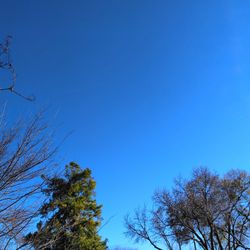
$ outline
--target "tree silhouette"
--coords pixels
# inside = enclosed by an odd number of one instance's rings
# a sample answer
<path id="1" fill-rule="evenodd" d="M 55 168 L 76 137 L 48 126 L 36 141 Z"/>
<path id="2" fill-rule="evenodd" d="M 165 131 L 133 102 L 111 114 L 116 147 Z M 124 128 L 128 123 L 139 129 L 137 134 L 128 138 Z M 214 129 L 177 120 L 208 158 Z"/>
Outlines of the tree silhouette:
<path id="1" fill-rule="evenodd" d="M 33 218 L 37 215 L 40 205 L 41 193 L 41 189 L 44 183 L 40 175 L 48 171 L 52 164 L 53 157 L 57 149 L 52 146 L 52 136 L 48 130 L 48 126 L 42 122 L 42 114 L 38 114 L 31 119 L 18 123 L 8 128 L 2 121 L 0 124 L 0 249 L 8 249 L 11 244 L 18 244 L 22 238 L 22 231 L 31 223 Z"/>
<path id="2" fill-rule="evenodd" d="M 5 40 L 1 43 L 0 44 L 0 69 L 4 70 L 9 72 L 10 76 L 10 82 L 5 85 L 6 86 L 0 87 L 0 91 L 7 91 L 20 97 L 24 99 L 29 101 L 33 101 L 35 100 L 34 96 L 27 96 L 22 94 L 21 92 L 17 91 L 15 87 L 16 83 L 16 72 L 11 59 L 10 50 L 10 46 L 12 38 L 11 36 L 7 36 Z"/>
<path id="3" fill-rule="evenodd" d="M 126 219 L 127 235 L 137 241 L 147 241 L 156 249 L 160 250 L 167 249 L 171 250 L 178 249 L 186 249 L 185 245 L 193 246 L 194 249 L 213 250 L 224 250 L 249 249 L 250 243 L 250 176 L 246 172 L 237 170 L 230 171 L 222 178 L 211 172 L 206 168 L 199 168 L 194 170 L 191 180 L 177 180 L 174 187 L 171 191 L 164 190 L 156 192 L 153 198 L 154 205 L 154 209 L 150 211 L 145 208 L 138 210 L 134 213 L 133 217 L 129 216 Z"/>
<path id="4" fill-rule="evenodd" d="M 106 242 L 101 240 L 101 238 L 98 234 L 98 229 L 101 223 L 101 206 L 96 203 L 94 190 L 96 185 L 96 183 L 91 175 L 91 170 L 87 168 L 83 170 L 76 163 L 72 162 L 66 166 L 65 176 L 62 178 L 55 177 L 49 178 L 44 177 L 47 187 L 44 192 L 49 198 L 48 202 L 43 204 L 40 210 L 40 214 L 45 220 L 40 221 L 37 225 L 37 232 L 28 234 L 25 239 L 27 244 L 31 245 L 35 249 L 54 250 L 58 249 L 73 250 L 103 250 L 107 249 Z"/>

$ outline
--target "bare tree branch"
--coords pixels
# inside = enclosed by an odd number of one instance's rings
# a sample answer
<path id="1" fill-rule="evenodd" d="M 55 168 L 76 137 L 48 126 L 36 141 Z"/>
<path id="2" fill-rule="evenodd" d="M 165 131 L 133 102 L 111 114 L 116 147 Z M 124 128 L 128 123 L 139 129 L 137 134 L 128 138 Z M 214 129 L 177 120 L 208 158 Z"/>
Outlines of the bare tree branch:
<path id="1" fill-rule="evenodd" d="M 206 168 L 199 168 L 194 170 L 191 180 L 180 180 L 175 182 L 175 185 L 171 192 L 164 190 L 156 192 L 153 198 L 154 208 L 151 213 L 147 213 L 143 210 L 135 211 L 134 216 L 131 220 L 128 216 L 125 220 L 127 231 L 126 235 L 138 241 L 145 240 L 154 244 L 159 242 L 163 242 L 166 248 L 164 249 L 175 249 L 175 245 L 180 250 L 184 245 L 188 245 L 196 250 L 200 249 L 209 250 L 225 250 L 250 249 L 250 175 L 243 171 L 235 170 L 229 172 L 222 178 L 211 172 Z"/>
<path id="2" fill-rule="evenodd" d="M 52 146 L 52 138 L 49 133 L 46 124 L 43 124 L 42 119 L 42 114 L 38 114 L 28 121 L 24 123 L 20 122 L 8 128 L 2 124 L 0 128 L 0 238 L 1 242 L 6 242 L 5 248 L 7 249 L 11 242 L 16 241 L 20 238 L 19 235 L 38 213 L 41 199 L 40 193 L 44 182 L 40 176 L 51 166 L 53 156 L 57 149 Z"/>
<path id="3" fill-rule="evenodd" d="M 16 79 L 16 72 L 14 67 L 12 61 L 10 53 L 10 46 L 12 38 L 11 36 L 7 36 L 4 42 L 0 43 L 0 69 L 8 71 L 10 75 L 10 80 L 9 84 L 3 84 L 7 86 L 3 87 L 0 87 L 0 91 L 6 91 L 14 94 L 28 101 L 34 101 L 36 97 L 32 96 L 28 96 L 24 95 L 15 89 Z"/>

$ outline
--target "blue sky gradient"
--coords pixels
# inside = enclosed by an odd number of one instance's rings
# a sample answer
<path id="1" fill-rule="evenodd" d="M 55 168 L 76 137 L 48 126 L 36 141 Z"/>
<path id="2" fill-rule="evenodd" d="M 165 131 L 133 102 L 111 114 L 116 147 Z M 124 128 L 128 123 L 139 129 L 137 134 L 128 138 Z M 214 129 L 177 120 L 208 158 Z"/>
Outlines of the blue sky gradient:
<path id="1" fill-rule="evenodd" d="M 58 0 L 52 1 L 0 0 L 1 5 L 0 9 L 1 39 L 9 34 L 13 36 L 12 55 L 18 75 L 16 86 L 24 93 L 34 93 L 37 99 L 35 103 L 30 103 L 6 93 L 1 93 L 0 102 L 2 106 L 7 102 L 7 114 L 12 118 L 37 111 L 43 107 L 49 107 L 48 119 L 57 129 L 56 140 L 60 141 L 69 131 L 74 130 L 73 134 L 64 142 L 58 155 L 58 162 L 62 167 L 70 161 L 76 161 L 83 167 L 90 167 L 97 182 L 97 200 L 104 205 L 103 212 L 104 222 L 114 216 L 100 233 L 109 240 L 110 245 L 134 246 L 131 242 L 124 237 L 123 216 L 145 203 L 150 205 L 150 198 L 156 188 L 171 187 L 174 178 L 180 174 L 186 177 L 190 175 L 192 168 L 203 165 L 222 173 L 232 168 L 240 168 L 250 171 L 250 71 L 250 1 L 195 1 L 136 0 L 118 1 L 70 1 Z"/>

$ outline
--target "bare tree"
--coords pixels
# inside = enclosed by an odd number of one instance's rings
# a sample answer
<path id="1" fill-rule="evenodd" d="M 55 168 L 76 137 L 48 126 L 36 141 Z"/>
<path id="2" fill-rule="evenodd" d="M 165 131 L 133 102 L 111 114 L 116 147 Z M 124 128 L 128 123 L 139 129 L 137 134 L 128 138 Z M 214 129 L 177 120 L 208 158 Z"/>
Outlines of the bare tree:
<path id="1" fill-rule="evenodd" d="M 145 209 L 135 212 L 134 218 L 128 217 L 125 219 L 127 231 L 127 235 L 136 240 L 146 240 L 156 249 L 181 249 L 183 245 L 187 244 L 191 246 L 195 249 L 216 250 L 225 250 L 250 249 L 250 220 L 250 177 L 245 171 L 231 171 L 222 178 L 215 174 L 210 172 L 206 167 L 194 170 L 192 179 L 187 181 L 182 180 L 176 181 L 174 188 L 171 192 L 165 190 L 161 191 L 155 192 L 153 199 L 155 207 L 151 212 Z"/>
<path id="2" fill-rule="evenodd" d="M 12 38 L 11 36 L 7 36 L 7 38 L 3 41 L 5 42 L 0 43 L 0 69 L 9 72 L 10 76 L 10 80 L 8 83 L 1 85 L 0 90 L 1 91 L 7 91 L 12 93 L 20 97 L 29 101 L 34 101 L 34 96 L 26 96 L 17 91 L 16 90 L 15 86 L 16 80 L 16 72 L 11 59 L 10 50 L 10 45 Z"/>
<path id="3" fill-rule="evenodd" d="M 135 210 L 133 217 L 127 215 L 125 218 L 125 225 L 127 230 L 125 234 L 128 237 L 134 240 L 136 243 L 142 241 L 146 241 L 150 243 L 154 249 L 161 250 L 165 249 L 164 248 L 164 242 L 167 249 L 172 250 L 173 250 L 173 244 L 170 240 L 171 234 L 172 233 L 167 231 L 169 231 L 169 227 L 166 225 L 164 225 L 164 229 L 162 228 L 159 230 L 157 223 L 155 223 L 155 219 L 153 215 L 153 211 L 149 211 L 146 207 L 141 208 L 143 209 L 139 209 Z"/>
<path id="4" fill-rule="evenodd" d="M 47 126 L 42 123 L 42 114 L 38 114 L 28 121 L 24 122 L 19 122 L 9 128 L 1 122 L 0 127 L 0 210 L 0 237 L 2 249 L 6 249 L 14 242 L 18 242 L 21 233 L 37 214 L 38 208 L 40 207 L 39 196 L 44 181 L 40 178 L 41 174 L 48 170 L 48 166 L 51 166 L 53 156 L 56 150 L 52 145 L 51 137 L 48 131 Z"/>

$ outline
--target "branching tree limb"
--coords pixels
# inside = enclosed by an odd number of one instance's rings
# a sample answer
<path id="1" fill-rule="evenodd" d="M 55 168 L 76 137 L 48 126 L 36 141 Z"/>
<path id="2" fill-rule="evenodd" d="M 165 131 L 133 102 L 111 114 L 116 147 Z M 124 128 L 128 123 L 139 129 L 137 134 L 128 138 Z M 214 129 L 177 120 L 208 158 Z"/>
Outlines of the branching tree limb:
<path id="1" fill-rule="evenodd" d="M 141 240 L 148 241 L 155 249 L 162 249 L 158 243 L 164 243 L 166 249 L 170 250 L 175 249 L 182 249 L 183 245 L 188 245 L 196 250 L 200 249 L 207 250 L 232 250 L 241 249 L 250 250 L 250 178 L 249 174 L 243 171 L 235 170 L 229 172 L 222 178 L 211 172 L 206 168 L 199 168 L 194 170 L 192 178 L 184 181 L 182 180 L 176 181 L 174 188 L 170 191 L 163 190 L 156 192 L 153 198 L 154 208 L 152 211 L 136 210 L 132 219 L 128 217 L 125 220 L 127 231 L 127 235 L 137 241 Z"/>
<path id="2" fill-rule="evenodd" d="M 53 156 L 57 150 L 52 145 L 52 135 L 50 136 L 46 125 L 42 123 L 42 114 L 38 114 L 29 121 L 24 122 L 20 122 L 8 129 L 2 122 L 0 129 L 0 242 L 6 242 L 6 249 L 13 241 L 17 242 L 22 231 L 32 220 L 37 215 L 40 204 L 40 198 L 41 188 L 44 182 L 40 177 L 51 165 Z"/>
<path id="3" fill-rule="evenodd" d="M 26 96 L 19 92 L 15 89 L 16 77 L 16 72 L 11 59 L 10 52 L 10 45 L 12 38 L 11 36 L 7 36 L 7 37 L 3 43 L 0 43 L 0 69 L 4 70 L 9 72 L 10 76 L 10 82 L 6 84 L 2 84 L 4 85 L 1 87 L 0 86 L 0 91 L 7 91 L 16 95 L 24 99 L 29 101 L 33 101 L 35 100 L 34 96 Z"/>

